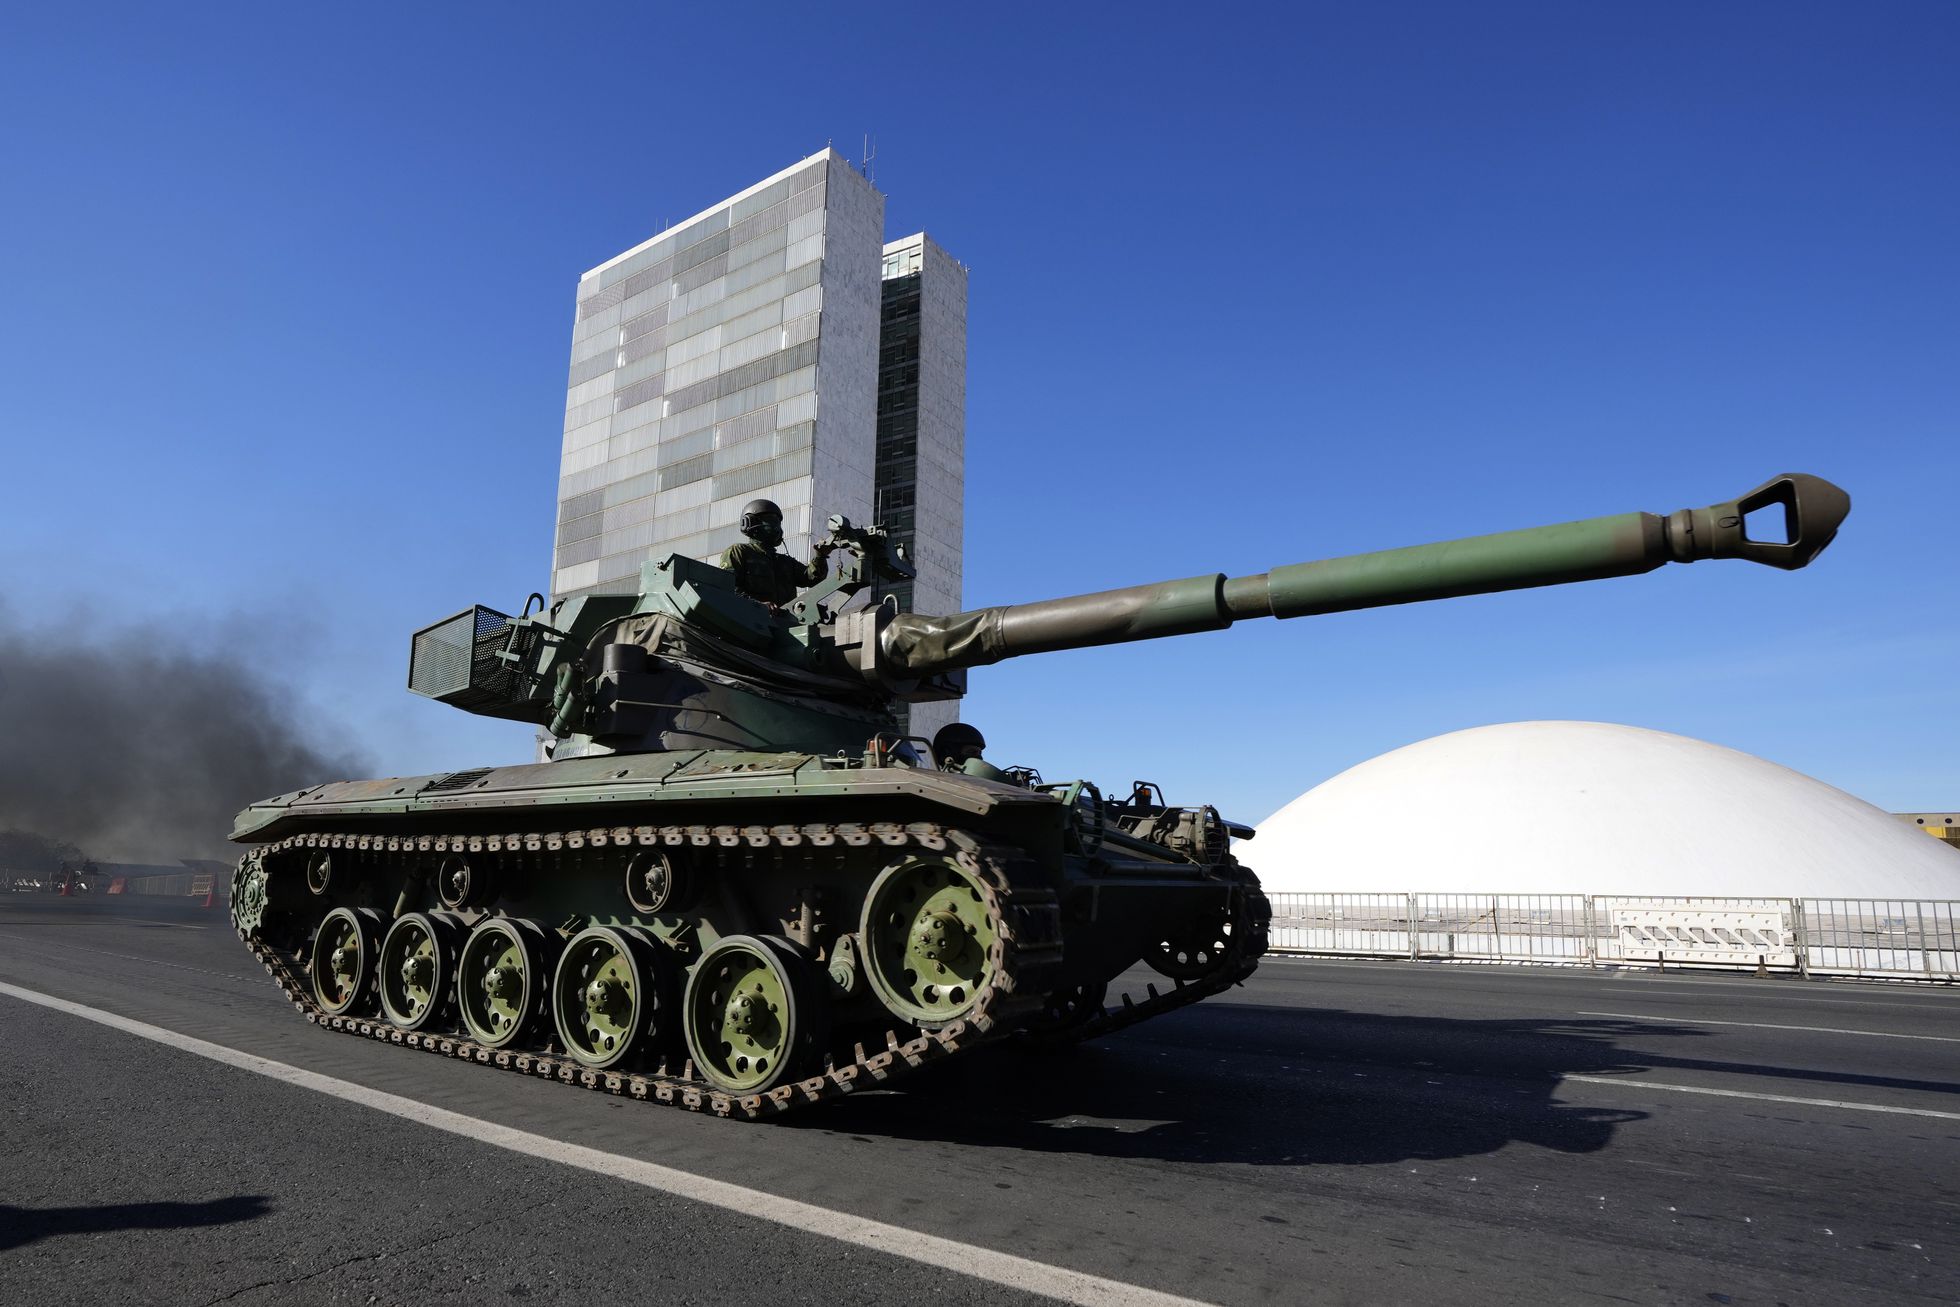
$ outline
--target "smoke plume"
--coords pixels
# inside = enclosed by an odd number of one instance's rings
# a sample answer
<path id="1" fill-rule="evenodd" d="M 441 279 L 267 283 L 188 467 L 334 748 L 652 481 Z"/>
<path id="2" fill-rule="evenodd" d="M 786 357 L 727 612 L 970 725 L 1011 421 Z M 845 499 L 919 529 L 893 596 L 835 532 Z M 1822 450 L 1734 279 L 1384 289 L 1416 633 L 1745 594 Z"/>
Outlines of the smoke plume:
<path id="1" fill-rule="evenodd" d="M 235 859 L 239 849 L 226 840 L 236 811 L 255 800 L 324 780 L 356 778 L 368 774 L 361 758 L 321 741 L 316 713 L 258 673 L 238 645 L 205 623 L 161 629 L 104 630 L 100 619 L 82 617 L 65 626 L 0 632 L 0 830 L 13 829 L 78 846 L 96 859 L 167 864 L 186 857 Z"/>

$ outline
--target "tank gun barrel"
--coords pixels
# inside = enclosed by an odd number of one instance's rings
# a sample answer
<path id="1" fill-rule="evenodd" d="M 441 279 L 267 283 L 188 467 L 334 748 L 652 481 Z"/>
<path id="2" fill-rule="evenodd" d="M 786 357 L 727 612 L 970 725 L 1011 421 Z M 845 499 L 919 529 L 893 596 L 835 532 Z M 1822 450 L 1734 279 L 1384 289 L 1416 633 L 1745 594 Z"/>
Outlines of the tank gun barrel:
<path id="1" fill-rule="evenodd" d="M 1278 567 L 1263 574 L 1232 578 L 1214 574 L 1026 604 L 993 607 L 941 617 L 895 614 L 877 636 L 883 671 L 896 676 L 930 676 L 1025 655 L 1222 629 L 1245 617 L 1287 618 L 1645 573 L 1668 563 L 1735 557 L 1791 571 L 1805 566 L 1830 542 L 1851 507 L 1847 493 L 1822 478 L 1794 473 L 1776 477 L 1736 500 L 1662 515 L 1639 512 Z M 1746 533 L 1749 515 L 1779 505 L 1783 511 L 1783 540 L 1753 539 Z"/>

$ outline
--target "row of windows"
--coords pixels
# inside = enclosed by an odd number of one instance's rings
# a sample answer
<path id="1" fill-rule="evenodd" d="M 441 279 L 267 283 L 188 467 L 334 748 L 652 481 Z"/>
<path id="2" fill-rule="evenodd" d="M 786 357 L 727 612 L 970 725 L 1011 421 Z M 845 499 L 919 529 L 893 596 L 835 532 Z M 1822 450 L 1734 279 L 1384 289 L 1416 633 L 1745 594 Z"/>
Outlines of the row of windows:
<path id="1" fill-rule="evenodd" d="M 567 383 L 569 389 L 600 376 L 613 369 L 617 361 L 617 351 L 603 351 L 581 360 L 575 359 L 570 368 Z"/>
<path id="2" fill-rule="evenodd" d="M 679 318 L 693 319 L 669 331 L 669 339 L 676 339 L 738 315 L 767 300 L 784 297 L 820 281 L 825 238 L 821 228 L 823 213 L 808 215 L 815 230 L 779 250 L 759 250 L 753 260 L 738 267 L 722 265 L 719 260 L 703 265 L 701 284 L 679 280 L 645 292 L 579 323 L 574 334 L 573 363 L 582 363 L 600 353 L 609 344 L 623 344 Z M 758 290 L 766 280 L 783 277 L 788 284 Z M 739 296 L 741 302 L 716 309 L 718 304 Z"/>
<path id="3" fill-rule="evenodd" d="M 703 407 L 666 419 L 655 419 L 621 430 L 615 420 L 606 457 L 615 459 L 656 445 L 655 464 L 656 468 L 775 431 L 779 452 L 808 442 L 802 433 L 811 428 L 816 408 L 815 391 L 802 391 L 773 404 L 766 404 L 715 422 L 713 407 Z M 593 440 L 604 433 L 595 429 Z M 593 426 L 602 429 L 606 424 L 598 423 Z M 621 502 L 616 496 L 608 502 Z M 651 493 L 650 489 L 634 493 Z"/>
<path id="4" fill-rule="evenodd" d="M 663 327 L 628 343 L 617 353 L 619 372 L 615 379 L 615 386 L 624 387 L 673 365 L 719 348 L 724 340 L 734 341 L 759 333 L 781 322 L 783 304 L 779 300 L 769 302 L 753 312 L 723 324 L 709 327 L 668 347 L 669 332 Z M 806 333 L 784 343 L 796 343 L 816 335 L 816 323 L 812 320 Z"/>
<path id="5" fill-rule="evenodd" d="M 821 274 L 821 263 L 810 263 L 729 295 L 717 303 L 689 315 L 673 318 L 668 323 L 668 340 L 677 341 L 744 316 L 771 302 L 786 300 L 799 292 L 818 285 Z"/>
<path id="6" fill-rule="evenodd" d="M 888 487 L 901 484 L 910 485 L 916 482 L 917 463 L 915 457 L 884 457 L 881 452 L 876 471 L 876 484 L 880 487 Z"/>
<path id="7" fill-rule="evenodd" d="M 781 199 L 799 193 L 826 180 L 826 161 L 820 160 L 755 194 L 706 215 L 686 228 L 662 238 L 646 249 L 602 271 L 597 279 L 601 287 L 608 287 L 673 255 L 727 230 L 731 225 L 767 208 Z M 786 188 L 783 196 L 770 199 L 778 186 Z"/>
<path id="8" fill-rule="evenodd" d="M 730 263 L 730 255 L 726 250 L 704 262 L 676 276 L 663 287 L 654 287 L 645 292 L 651 296 L 664 288 L 668 300 L 682 299 L 711 282 L 728 274 Z"/>
<path id="9" fill-rule="evenodd" d="M 679 389 L 665 396 L 668 414 L 691 409 L 748 391 L 771 379 L 813 366 L 817 360 L 819 341 L 812 340 L 784 349 Z M 622 392 L 618 397 L 618 407 L 622 409 L 650 399 L 655 395 L 639 393 L 649 382 Z M 719 412 L 715 415 L 718 420 L 755 407 L 757 403 L 745 403 L 725 413 Z M 773 402 L 774 397 L 756 402 Z"/>
<path id="10" fill-rule="evenodd" d="M 660 301 L 645 313 L 626 319 L 620 326 L 616 344 L 624 344 L 666 325 L 671 317 L 671 301 Z"/>
<path id="11" fill-rule="evenodd" d="M 691 434 L 756 409 L 779 403 L 778 419 L 785 424 L 814 416 L 815 366 L 811 366 L 761 383 L 672 417 L 674 434 Z M 635 451 L 623 455 L 604 441 L 566 455 L 561 465 L 560 495 L 562 499 L 605 487 L 610 483 L 653 470 L 655 451 L 643 448 L 643 437 L 634 439 Z"/>

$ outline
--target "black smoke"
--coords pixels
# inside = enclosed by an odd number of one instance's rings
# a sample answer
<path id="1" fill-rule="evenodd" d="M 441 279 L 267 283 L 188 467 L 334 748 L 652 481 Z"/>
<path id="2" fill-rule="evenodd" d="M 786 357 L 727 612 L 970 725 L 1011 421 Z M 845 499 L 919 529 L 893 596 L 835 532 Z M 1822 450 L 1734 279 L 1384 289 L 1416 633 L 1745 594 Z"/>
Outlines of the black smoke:
<path id="1" fill-rule="evenodd" d="M 99 618 L 79 617 L 67 624 L 28 631 L 0 630 L 0 830 L 27 831 L 103 860 L 166 863 L 189 857 L 229 858 L 239 851 L 226 840 L 236 811 L 257 799 L 325 780 L 357 778 L 368 774 L 363 758 L 331 742 L 332 734 L 290 689 L 259 673 L 253 652 L 237 643 L 235 632 L 207 625 L 106 629 Z"/>
<path id="2" fill-rule="evenodd" d="M 63 868 L 84 861 L 86 854 L 78 846 L 46 837 L 30 831 L 0 829 L 0 873 L 32 873 L 36 875 L 53 875 Z"/>

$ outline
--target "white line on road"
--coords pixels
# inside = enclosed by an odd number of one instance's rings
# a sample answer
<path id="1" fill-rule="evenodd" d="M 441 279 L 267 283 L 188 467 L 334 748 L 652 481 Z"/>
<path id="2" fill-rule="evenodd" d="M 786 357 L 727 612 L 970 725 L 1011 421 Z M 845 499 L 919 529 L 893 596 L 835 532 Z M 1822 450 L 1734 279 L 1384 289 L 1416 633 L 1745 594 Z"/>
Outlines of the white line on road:
<path id="1" fill-rule="evenodd" d="M 66 925 L 103 924 L 119 924 L 145 928 L 167 928 L 197 930 L 209 929 L 209 925 L 166 921 L 115 914 L 87 914 L 82 916 L 58 918 L 58 923 Z M 0 926 L 15 926 L 28 927 L 48 924 L 45 918 L 0 921 Z"/>
<path id="2" fill-rule="evenodd" d="M 1891 1038 L 1935 1042 L 1960 1043 L 1960 1038 L 1851 1029 L 1714 1020 L 1697 1017 L 1675 1017 L 1607 1012 L 1577 1011 L 1576 1015 L 1606 1017 L 1656 1023 L 1740 1027 L 1759 1029 Z"/>
<path id="3" fill-rule="evenodd" d="M 1871 997 L 1857 999 L 1816 997 L 1806 993 L 1769 994 L 1763 991 L 1791 984 L 1788 976 L 1763 981 L 1741 971 L 1703 980 L 1680 979 L 1650 969 L 1622 967 L 1596 969 L 1577 965 L 1497 964 L 1455 967 L 1438 963 L 1413 963 L 1406 958 L 1345 962 L 1320 957 L 1269 952 L 1262 960 L 1262 967 L 1287 964 L 1304 968 L 1388 972 L 1431 966 L 1459 975 L 1508 976 L 1579 981 L 1632 981 L 1640 986 L 1722 988 L 1747 996 L 1748 1001 L 1819 1003 L 1835 1005 L 1913 1007 L 1950 1006 L 1950 988 L 1925 984 L 1915 980 L 1861 980 L 1848 977 L 1814 975 L 1806 984 L 1841 994 L 1864 988 Z M 1929 1002 L 1915 1003 L 1893 1001 L 1923 997 Z"/>
<path id="4" fill-rule="evenodd" d="M 780 1225 L 1016 1289 L 1080 1305 L 1135 1304 L 1141 1307 L 1205 1307 L 1197 1301 L 895 1226 L 652 1163 L 519 1130 L 241 1051 L 0 981 L 0 993 L 209 1059 L 510 1151 L 579 1168 Z"/>
<path id="5" fill-rule="evenodd" d="M 50 941 L 43 937 L 33 937 L 21 941 L 29 946 L 42 945 L 47 951 L 66 955 L 78 950 L 131 961 L 217 977 L 255 985 L 263 985 L 262 973 L 239 971 L 227 972 L 194 966 L 141 955 L 134 955 L 75 944 L 66 940 Z"/>
<path id="6" fill-rule="evenodd" d="M 1620 1087 L 1632 1086 L 1648 1089 L 1789 1104 L 1916 1116 L 1960 1121 L 1960 1113 L 1894 1106 L 1808 1098 L 1694 1086 L 1654 1081 L 1636 1077 L 1611 1077 L 1565 1074 L 1562 1080 Z"/>

